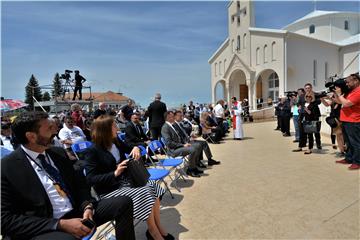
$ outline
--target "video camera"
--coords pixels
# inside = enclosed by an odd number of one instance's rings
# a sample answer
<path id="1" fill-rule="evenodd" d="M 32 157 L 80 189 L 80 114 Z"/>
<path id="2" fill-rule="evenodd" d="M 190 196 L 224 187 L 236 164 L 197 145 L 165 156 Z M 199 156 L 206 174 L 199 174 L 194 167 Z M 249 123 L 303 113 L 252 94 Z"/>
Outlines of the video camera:
<path id="1" fill-rule="evenodd" d="M 330 81 L 329 81 L 325 83 L 325 87 L 329 89 L 329 92 L 334 92 L 336 87 L 340 88 L 342 93 L 345 94 L 347 94 L 350 90 L 346 84 L 345 79 L 346 78 L 337 78 L 337 75 L 330 77 Z M 337 80 L 334 80 L 335 79 Z"/>
<path id="2" fill-rule="evenodd" d="M 295 97 L 297 96 L 297 91 L 287 91 L 283 93 L 286 94 L 287 99 L 288 98 Z"/>
<path id="3" fill-rule="evenodd" d="M 65 73 L 60 75 L 60 79 L 70 80 L 71 76 L 71 75 L 69 74 L 74 72 L 71 70 L 65 70 Z"/>

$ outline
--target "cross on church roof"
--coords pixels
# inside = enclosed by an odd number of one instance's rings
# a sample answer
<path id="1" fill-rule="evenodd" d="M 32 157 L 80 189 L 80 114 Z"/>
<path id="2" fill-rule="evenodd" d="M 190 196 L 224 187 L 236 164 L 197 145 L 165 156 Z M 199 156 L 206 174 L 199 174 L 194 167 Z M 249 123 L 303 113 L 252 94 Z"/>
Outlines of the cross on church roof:
<path id="1" fill-rule="evenodd" d="M 233 17 L 241 17 L 239 16 L 243 13 L 245 16 L 246 14 L 246 7 L 244 7 L 241 9 L 238 8 L 236 13 L 231 16 Z"/>

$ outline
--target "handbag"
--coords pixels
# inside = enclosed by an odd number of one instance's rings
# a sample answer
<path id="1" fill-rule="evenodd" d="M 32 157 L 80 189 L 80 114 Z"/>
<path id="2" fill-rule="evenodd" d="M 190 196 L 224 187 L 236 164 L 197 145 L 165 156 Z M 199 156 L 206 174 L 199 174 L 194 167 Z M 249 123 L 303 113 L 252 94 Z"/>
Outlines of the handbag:
<path id="1" fill-rule="evenodd" d="M 308 134 L 315 133 L 319 133 L 320 131 L 321 125 L 321 121 L 303 121 L 303 126 L 304 132 Z"/>
<path id="2" fill-rule="evenodd" d="M 142 160 L 141 159 L 139 160 L 129 159 L 129 161 L 127 164 L 127 172 L 128 176 L 130 179 L 132 187 L 142 187 L 146 185 L 148 180 L 150 176 L 149 172 L 147 170 L 144 165 Z"/>

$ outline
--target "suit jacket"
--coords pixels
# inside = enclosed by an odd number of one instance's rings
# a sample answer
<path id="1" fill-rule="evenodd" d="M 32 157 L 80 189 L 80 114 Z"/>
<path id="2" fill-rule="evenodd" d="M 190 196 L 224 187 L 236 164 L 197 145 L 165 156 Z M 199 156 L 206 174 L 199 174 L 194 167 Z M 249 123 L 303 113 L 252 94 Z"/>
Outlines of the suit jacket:
<path id="1" fill-rule="evenodd" d="M 161 133 L 162 137 L 165 139 L 166 145 L 167 146 L 170 153 L 175 149 L 183 147 L 184 143 L 182 143 L 182 141 L 180 137 L 175 131 L 175 130 L 166 123 L 162 126 Z"/>
<path id="2" fill-rule="evenodd" d="M 164 114 L 167 111 L 166 104 L 160 101 L 158 101 L 156 100 L 150 104 L 148 108 L 149 122 L 149 126 L 150 128 L 155 127 L 163 127 L 161 126 L 165 123 Z"/>
<path id="3" fill-rule="evenodd" d="M 22 148 L 19 148 L 1 160 L 1 234 L 12 239 L 29 239 L 37 235 L 53 230 L 54 227 L 58 220 L 53 218 L 53 211 L 51 203 L 45 190 L 41 182 L 26 156 Z M 53 147 L 45 151 L 51 158 L 58 169 L 68 189 L 73 200 L 73 207 L 75 212 L 79 212 L 81 217 L 84 207 L 90 202 L 95 203 L 90 194 L 89 188 L 84 183 L 74 170 L 71 162 L 62 148 Z"/>
<path id="4" fill-rule="evenodd" d="M 86 151 L 85 156 L 85 160 L 86 178 L 89 184 L 94 187 L 95 191 L 99 194 L 104 194 L 112 192 L 120 187 L 120 182 L 121 176 L 126 176 L 126 171 L 118 177 L 115 177 L 114 172 L 117 166 L 116 160 L 113 156 L 110 151 L 94 144 Z M 120 141 L 116 143 L 116 144 L 120 152 L 120 160 L 126 159 L 125 154 L 131 152 L 132 148 Z"/>
<path id="5" fill-rule="evenodd" d="M 128 122 L 125 129 L 125 141 L 129 146 L 134 147 L 140 145 L 145 145 L 145 141 L 147 141 L 149 140 L 145 133 L 144 132 L 141 126 L 139 124 L 138 130 L 139 128 L 140 134 L 138 131 L 135 126 L 132 122 Z"/>

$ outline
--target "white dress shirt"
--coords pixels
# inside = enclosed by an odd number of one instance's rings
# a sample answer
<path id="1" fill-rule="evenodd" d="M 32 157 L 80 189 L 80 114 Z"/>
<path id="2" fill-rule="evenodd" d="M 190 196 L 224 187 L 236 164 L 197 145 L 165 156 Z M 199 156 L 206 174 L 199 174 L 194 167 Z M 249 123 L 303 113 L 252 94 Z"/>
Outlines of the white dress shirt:
<path id="1" fill-rule="evenodd" d="M 53 218 L 58 219 L 73 209 L 72 205 L 68 197 L 64 197 L 60 196 L 54 186 L 52 181 L 41 167 L 40 167 L 29 158 L 29 156 L 34 160 L 41 166 L 40 162 L 37 158 L 39 153 L 30 150 L 21 145 L 22 149 L 29 155 L 27 157 L 30 163 L 40 180 L 48 196 L 53 208 Z M 44 152 L 40 154 L 44 154 L 46 159 L 53 167 L 57 169 L 53 162 L 48 155 Z"/>
<path id="2" fill-rule="evenodd" d="M 218 104 L 214 107 L 213 112 L 214 110 L 214 114 L 216 118 L 223 118 L 224 114 L 224 109 L 221 104 Z"/>

